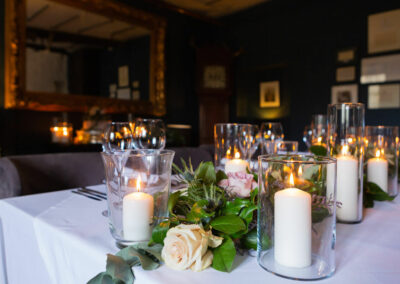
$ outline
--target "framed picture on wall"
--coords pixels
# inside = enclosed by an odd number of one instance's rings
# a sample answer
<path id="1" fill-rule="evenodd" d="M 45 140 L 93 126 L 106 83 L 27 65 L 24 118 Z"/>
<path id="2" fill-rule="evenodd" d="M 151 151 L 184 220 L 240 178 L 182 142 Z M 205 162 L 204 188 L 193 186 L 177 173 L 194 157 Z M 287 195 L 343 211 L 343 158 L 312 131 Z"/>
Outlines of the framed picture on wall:
<path id="1" fill-rule="evenodd" d="M 261 82 L 260 85 L 260 108 L 279 107 L 280 105 L 280 96 L 279 81 L 270 81 L 268 82 Z"/>
<path id="2" fill-rule="evenodd" d="M 341 85 L 333 86 L 331 92 L 331 102 L 332 104 L 345 103 L 349 102 L 350 103 L 357 103 L 358 101 L 358 85 L 356 84 L 350 84 L 348 85 Z"/>

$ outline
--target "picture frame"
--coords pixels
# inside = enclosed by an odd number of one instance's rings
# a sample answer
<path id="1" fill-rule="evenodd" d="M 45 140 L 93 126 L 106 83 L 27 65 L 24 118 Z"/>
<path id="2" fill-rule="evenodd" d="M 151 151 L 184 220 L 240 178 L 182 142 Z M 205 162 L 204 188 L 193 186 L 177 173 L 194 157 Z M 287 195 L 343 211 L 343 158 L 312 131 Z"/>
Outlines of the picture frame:
<path id="1" fill-rule="evenodd" d="M 349 84 L 347 85 L 340 85 L 332 86 L 331 93 L 331 102 L 332 104 L 345 103 L 357 103 L 358 101 L 358 85 L 356 84 Z"/>
<path id="2" fill-rule="evenodd" d="M 261 82 L 260 85 L 260 102 L 259 106 L 262 108 L 266 108 L 279 107 L 280 105 L 280 90 L 279 81 L 269 81 L 267 82 Z"/>

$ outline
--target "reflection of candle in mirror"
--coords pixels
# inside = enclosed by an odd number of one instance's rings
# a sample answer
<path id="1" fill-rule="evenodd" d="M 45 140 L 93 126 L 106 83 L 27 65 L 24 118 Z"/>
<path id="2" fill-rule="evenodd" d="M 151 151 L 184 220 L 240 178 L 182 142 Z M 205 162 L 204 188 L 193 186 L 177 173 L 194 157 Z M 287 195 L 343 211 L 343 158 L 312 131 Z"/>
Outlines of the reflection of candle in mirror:
<path id="1" fill-rule="evenodd" d="M 141 180 L 139 175 L 136 182 L 136 191 L 128 194 L 123 197 L 123 208 L 122 212 L 123 230 L 124 239 L 128 241 L 148 241 L 151 237 L 151 223 L 153 218 L 154 202 L 153 196 L 144 192 L 140 192 L 141 186 Z"/>
<path id="2" fill-rule="evenodd" d="M 311 264 L 311 256 L 312 238 L 311 231 L 312 227 L 311 208 L 311 194 L 294 187 L 294 180 L 292 172 L 290 175 L 290 187 L 276 192 L 274 196 L 274 246 L 274 256 L 276 261 L 283 266 L 300 268 L 310 266 Z"/>
<path id="3" fill-rule="evenodd" d="M 348 145 L 344 145 L 341 151 L 341 155 L 336 157 L 337 161 L 337 201 L 341 202 L 341 206 L 337 208 L 337 216 L 338 220 L 342 221 L 351 222 L 358 221 L 359 210 L 358 205 L 358 196 L 359 198 L 358 189 L 358 160 L 349 154 L 349 150 Z"/>
<path id="4" fill-rule="evenodd" d="M 378 149 L 376 152 L 376 157 L 368 160 L 367 165 L 368 181 L 377 184 L 383 191 L 388 192 L 388 161 L 381 155 L 383 151 Z"/>
<path id="5" fill-rule="evenodd" d="M 240 153 L 238 152 L 235 153 L 235 158 L 230 160 L 227 160 L 225 166 L 225 172 L 227 173 L 232 172 L 230 173 L 239 172 L 246 172 L 247 168 L 249 167 L 249 163 L 247 161 L 240 159 Z"/>

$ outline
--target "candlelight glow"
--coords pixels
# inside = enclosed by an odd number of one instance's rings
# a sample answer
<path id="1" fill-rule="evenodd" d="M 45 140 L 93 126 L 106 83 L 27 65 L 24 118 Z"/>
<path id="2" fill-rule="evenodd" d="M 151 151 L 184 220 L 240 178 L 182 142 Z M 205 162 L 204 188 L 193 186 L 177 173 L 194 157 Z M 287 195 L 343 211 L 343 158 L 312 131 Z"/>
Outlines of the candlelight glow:
<path id="1" fill-rule="evenodd" d="M 343 146 L 341 151 L 342 155 L 345 155 L 349 153 L 349 149 L 348 145 L 345 145 Z"/>
<path id="2" fill-rule="evenodd" d="M 294 186 L 294 180 L 293 173 L 291 173 L 290 176 L 289 180 L 289 184 L 292 186 Z"/>
<path id="3" fill-rule="evenodd" d="M 377 149 L 376 152 L 376 158 L 380 158 L 381 154 L 381 150 Z"/>
<path id="4" fill-rule="evenodd" d="M 300 165 L 298 171 L 298 176 L 302 176 L 303 172 L 302 174 L 302 168 Z"/>
<path id="5" fill-rule="evenodd" d="M 318 139 L 317 140 L 319 144 L 322 142 L 322 137 L 318 137 Z"/>
<path id="6" fill-rule="evenodd" d="M 240 153 L 238 152 L 236 152 L 234 157 L 236 158 L 234 159 L 240 159 Z"/>
<path id="7" fill-rule="evenodd" d="M 140 175 L 139 175 L 136 181 L 136 188 L 139 193 L 140 191 L 140 184 L 141 180 Z"/>

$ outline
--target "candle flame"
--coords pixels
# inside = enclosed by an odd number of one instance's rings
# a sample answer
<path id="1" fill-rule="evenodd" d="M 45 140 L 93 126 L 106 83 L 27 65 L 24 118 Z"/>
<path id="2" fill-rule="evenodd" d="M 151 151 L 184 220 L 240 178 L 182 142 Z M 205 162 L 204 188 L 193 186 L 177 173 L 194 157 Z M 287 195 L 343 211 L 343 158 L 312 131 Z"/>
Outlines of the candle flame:
<path id="1" fill-rule="evenodd" d="M 303 172 L 302 171 L 302 166 L 299 166 L 298 172 L 298 176 L 302 176 Z"/>
<path id="2" fill-rule="evenodd" d="M 381 156 L 381 152 L 378 148 L 378 150 L 376 150 L 376 158 L 379 158 Z"/>
<path id="3" fill-rule="evenodd" d="M 294 180 L 293 173 L 291 173 L 290 176 L 289 180 L 289 184 L 292 186 L 294 186 Z"/>
<path id="4" fill-rule="evenodd" d="M 136 188 L 139 193 L 140 191 L 141 178 L 140 175 L 139 175 L 136 181 Z"/>
<path id="5" fill-rule="evenodd" d="M 240 153 L 238 152 L 236 152 L 234 157 L 236 158 L 234 159 L 239 159 L 240 157 Z"/>
<path id="6" fill-rule="evenodd" d="M 349 150 L 349 146 L 348 145 L 344 145 L 342 148 L 341 153 L 342 151 L 342 155 L 344 155 L 348 154 Z"/>
<path id="7" fill-rule="evenodd" d="M 321 143 L 322 141 L 322 137 L 318 137 L 317 141 L 319 142 L 317 143 Z"/>

